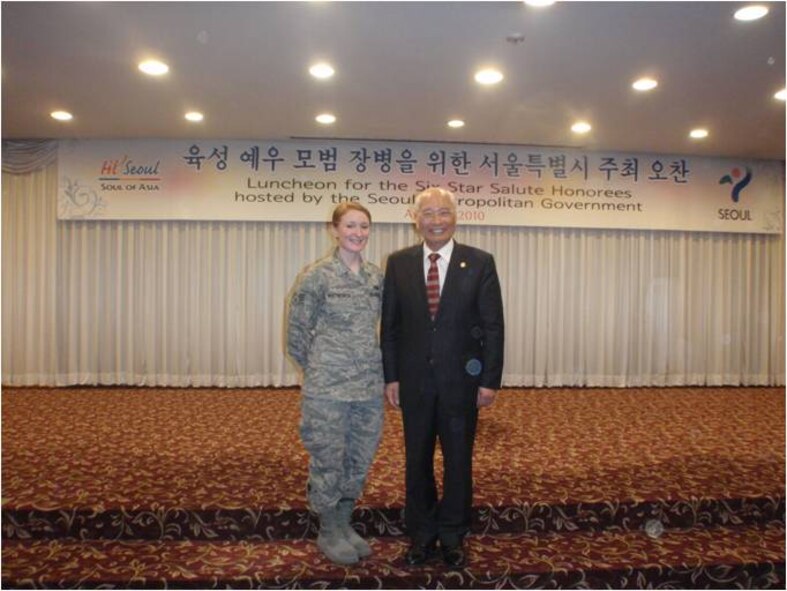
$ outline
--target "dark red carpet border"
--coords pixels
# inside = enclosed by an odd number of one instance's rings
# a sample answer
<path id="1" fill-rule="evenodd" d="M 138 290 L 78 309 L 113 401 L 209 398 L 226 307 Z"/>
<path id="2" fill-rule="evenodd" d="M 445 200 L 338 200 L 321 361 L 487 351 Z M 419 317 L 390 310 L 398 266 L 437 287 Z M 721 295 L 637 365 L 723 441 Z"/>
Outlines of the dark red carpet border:
<path id="1" fill-rule="evenodd" d="M 202 511 L 162 507 L 157 509 L 129 511 L 123 510 L 64 510 L 44 511 L 22 510 L 3 510 L 3 539 L 37 539 L 70 538 L 89 540 L 231 540 L 278 540 L 311 539 L 316 537 L 318 524 L 314 515 L 305 510 L 270 510 L 236 509 Z M 667 528 L 708 527 L 722 525 L 784 523 L 785 505 L 783 497 L 749 499 L 698 499 L 690 501 L 608 502 L 568 505 L 528 504 L 497 507 L 475 507 L 472 533 L 479 535 L 558 532 L 616 530 L 641 530 L 654 519 Z M 404 534 L 403 510 L 360 507 L 354 512 L 353 521 L 357 530 L 367 536 L 395 536 Z"/>

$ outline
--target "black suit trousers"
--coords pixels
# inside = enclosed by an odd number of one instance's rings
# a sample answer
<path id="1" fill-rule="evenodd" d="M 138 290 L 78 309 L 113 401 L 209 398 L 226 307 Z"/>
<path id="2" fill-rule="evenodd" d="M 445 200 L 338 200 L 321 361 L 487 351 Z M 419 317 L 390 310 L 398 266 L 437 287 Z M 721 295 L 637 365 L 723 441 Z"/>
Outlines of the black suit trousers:
<path id="1" fill-rule="evenodd" d="M 415 543 L 427 544 L 438 537 L 443 544 L 454 545 L 459 543 L 464 535 L 470 530 L 472 513 L 472 455 L 478 415 L 478 411 L 475 405 L 450 404 L 451 392 L 439 392 L 432 371 L 428 371 L 419 398 L 402 404 L 406 459 L 406 493 L 405 520 L 408 533 Z M 434 471 L 434 455 L 438 439 L 440 443 L 443 459 L 443 496 L 439 500 Z"/>

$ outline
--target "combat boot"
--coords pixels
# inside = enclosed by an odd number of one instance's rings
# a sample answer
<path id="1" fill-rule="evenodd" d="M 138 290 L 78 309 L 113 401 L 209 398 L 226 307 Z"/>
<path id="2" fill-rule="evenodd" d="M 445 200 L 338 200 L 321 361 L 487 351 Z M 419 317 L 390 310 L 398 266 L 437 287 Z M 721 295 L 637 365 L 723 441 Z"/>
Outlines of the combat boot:
<path id="1" fill-rule="evenodd" d="M 336 507 L 327 509 L 319 514 L 320 522 L 320 527 L 317 541 L 317 545 L 325 555 L 333 562 L 338 564 L 347 565 L 358 563 L 359 555 L 351 543 L 346 540 L 343 534 Z"/>
<path id="2" fill-rule="evenodd" d="M 337 510 L 341 531 L 345 538 L 353 547 L 361 559 L 372 555 L 372 548 L 354 529 L 351 524 L 351 518 L 354 506 L 354 499 L 342 498 L 337 505 Z"/>

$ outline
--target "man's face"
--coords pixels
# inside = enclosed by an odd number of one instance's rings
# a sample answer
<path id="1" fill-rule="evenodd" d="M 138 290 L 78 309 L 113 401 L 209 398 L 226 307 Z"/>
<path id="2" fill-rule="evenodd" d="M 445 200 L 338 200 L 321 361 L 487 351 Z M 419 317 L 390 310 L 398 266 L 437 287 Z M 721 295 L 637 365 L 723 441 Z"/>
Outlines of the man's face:
<path id="1" fill-rule="evenodd" d="M 422 199 L 416 218 L 417 229 L 423 238 L 427 246 L 433 251 L 439 250 L 443 246 L 452 238 L 456 227 L 456 214 L 449 197 L 439 193 L 433 193 Z"/>

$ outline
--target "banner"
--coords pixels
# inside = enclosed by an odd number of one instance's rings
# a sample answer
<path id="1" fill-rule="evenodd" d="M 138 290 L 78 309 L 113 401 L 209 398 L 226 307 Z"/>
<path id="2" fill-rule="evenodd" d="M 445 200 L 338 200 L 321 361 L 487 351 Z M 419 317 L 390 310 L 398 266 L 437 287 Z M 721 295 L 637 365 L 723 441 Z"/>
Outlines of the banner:
<path id="1" fill-rule="evenodd" d="M 375 223 L 411 223 L 414 195 L 431 186 L 442 186 L 457 195 L 459 224 L 766 233 L 781 233 L 784 219 L 784 171 L 783 162 L 610 152 L 520 146 L 379 141 L 309 140 L 263 141 L 241 140 L 61 140 L 59 150 L 59 220 L 153 220 L 327 221 L 334 206 L 343 201 L 357 201 L 369 209 Z"/>

